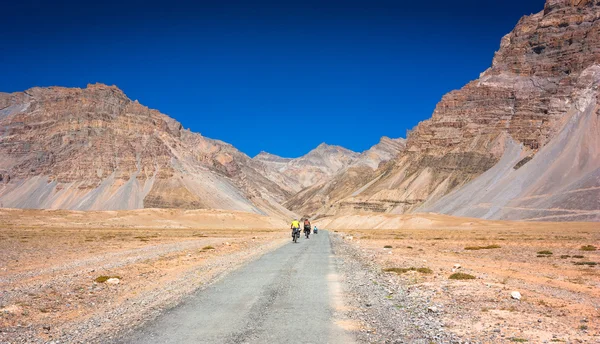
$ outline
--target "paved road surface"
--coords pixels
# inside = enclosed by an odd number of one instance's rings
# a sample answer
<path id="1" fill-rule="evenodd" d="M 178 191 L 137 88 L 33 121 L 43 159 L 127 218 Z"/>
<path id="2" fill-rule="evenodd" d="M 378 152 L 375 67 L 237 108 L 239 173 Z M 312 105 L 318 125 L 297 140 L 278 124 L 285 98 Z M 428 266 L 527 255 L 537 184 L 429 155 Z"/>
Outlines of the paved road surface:
<path id="1" fill-rule="evenodd" d="M 309 240 L 302 238 L 297 244 L 290 243 L 233 272 L 222 280 L 190 297 L 186 302 L 162 314 L 159 318 L 136 331 L 133 335 L 121 339 L 122 343 L 306 343 L 353 343 L 353 337 L 336 325 L 333 318 L 334 308 L 341 298 L 337 282 L 328 232 L 322 231 L 316 235 L 312 234 Z"/>

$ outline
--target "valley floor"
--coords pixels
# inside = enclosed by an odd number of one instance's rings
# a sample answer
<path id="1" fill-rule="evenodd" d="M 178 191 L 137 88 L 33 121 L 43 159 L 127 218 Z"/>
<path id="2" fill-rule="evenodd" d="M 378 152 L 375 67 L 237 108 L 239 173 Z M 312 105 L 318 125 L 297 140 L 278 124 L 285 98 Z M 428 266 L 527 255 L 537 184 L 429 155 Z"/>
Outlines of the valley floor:
<path id="1" fill-rule="evenodd" d="M 164 308 L 176 305 L 186 296 L 245 263 L 279 246 L 286 241 L 281 229 L 285 222 L 252 214 L 211 211 L 149 210 L 114 212 L 82 212 L 0 209 L 0 343 L 49 342 L 74 343 L 107 342 L 121 329 L 134 327 L 156 316 Z M 117 277 L 118 284 L 110 284 L 116 280 L 104 281 L 108 277 Z"/>
<path id="2" fill-rule="evenodd" d="M 361 278 L 370 285 L 372 297 L 367 301 L 376 311 L 357 312 L 357 317 L 372 320 L 362 329 L 369 341 L 380 342 L 402 337 L 399 332 L 414 326 L 454 335 L 470 342 L 496 343 L 526 341 L 536 343 L 550 342 L 589 343 L 600 343 L 600 251 L 592 251 L 594 247 L 600 250 L 600 225 L 596 223 L 545 223 L 486 221 L 429 214 L 422 215 L 350 217 L 356 226 L 363 229 L 349 230 L 350 222 L 349 217 L 321 221 L 323 226 L 328 224 L 338 232 L 338 254 L 343 254 L 353 261 L 360 261 L 370 273 Z M 418 316 L 411 324 L 399 326 L 389 318 Z M 454 280 L 449 277 L 455 273 L 463 273 L 475 277 L 469 280 Z M 390 221 L 397 229 L 365 229 L 374 226 L 389 228 Z M 514 299 L 510 294 L 515 291 L 521 294 L 520 300 Z M 377 313 L 389 314 L 389 317 L 376 317 Z"/>
<path id="3" fill-rule="evenodd" d="M 293 306 L 307 314 L 320 309 L 319 321 L 305 331 L 327 324 L 322 331 L 309 332 L 314 336 L 341 333 L 361 343 L 450 343 L 569 342 L 596 343 L 600 341 L 600 250 L 600 226 L 596 223 L 547 223 L 484 221 L 431 214 L 400 216 L 384 215 L 343 217 L 318 221 L 317 225 L 330 231 L 296 244 L 290 242 L 287 222 L 254 214 L 215 211 L 149 210 L 114 212 L 85 212 L 0 209 L 0 343 L 36 342 L 41 343 L 102 343 L 123 341 L 124 330 L 151 328 L 146 324 L 170 322 L 166 310 L 183 303 L 202 305 L 203 298 L 229 286 L 233 297 L 246 278 L 260 286 L 255 298 L 239 298 L 252 315 L 262 321 L 263 307 L 274 307 L 274 312 L 284 312 Z M 284 322 L 277 325 L 280 333 L 263 326 L 264 332 L 253 332 L 251 323 L 239 321 L 252 331 L 232 327 L 245 340 L 260 340 L 264 335 L 285 338 Z M 225 314 L 225 303 L 205 310 L 192 307 L 189 314 L 211 312 L 233 319 L 240 314 Z M 303 292 L 313 294 L 314 307 L 304 307 L 300 296 Z M 318 287 L 297 290 L 298 294 L 286 292 L 305 282 Z M 474 276 L 469 280 L 449 279 L 454 272 Z M 521 294 L 520 301 L 510 296 L 515 290 Z M 294 264 L 282 264 L 283 257 Z M 220 299 L 211 297 L 209 303 Z"/>

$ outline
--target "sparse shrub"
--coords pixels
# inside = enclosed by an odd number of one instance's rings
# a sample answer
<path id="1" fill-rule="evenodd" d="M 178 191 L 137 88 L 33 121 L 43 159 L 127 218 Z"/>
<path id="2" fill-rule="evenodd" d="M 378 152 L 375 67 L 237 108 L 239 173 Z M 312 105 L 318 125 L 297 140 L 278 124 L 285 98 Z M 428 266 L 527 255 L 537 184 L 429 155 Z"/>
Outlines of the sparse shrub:
<path id="1" fill-rule="evenodd" d="M 585 245 L 580 248 L 581 251 L 596 251 L 596 247 L 592 245 Z"/>
<path id="2" fill-rule="evenodd" d="M 520 338 L 515 337 L 511 338 L 511 341 L 514 342 L 519 342 L 521 343 L 528 342 L 528 340 L 523 338 Z"/>
<path id="3" fill-rule="evenodd" d="M 582 325 L 578 328 L 581 330 L 588 330 L 588 326 L 586 325 Z"/>
<path id="4" fill-rule="evenodd" d="M 382 270 L 385 272 L 393 272 L 400 275 L 410 271 L 415 271 L 426 274 L 432 273 L 434 272 L 430 269 L 426 267 L 420 268 L 411 267 L 409 268 L 386 268 Z"/>
<path id="5" fill-rule="evenodd" d="M 413 249 L 413 247 L 411 246 L 407 246 L 407 249 Z"/>
<path id="6" fill-rule="evenodd" d="M 475 276 L 473 276 L 469 274 L 458 272 L 459 273 L 455 273 L 450 276 L 449 279 L 458 280 L 468 280 L 475 279 Z"/>
<path id="7" fill-rule="evenodd" d="M 575 255 L 571 257 L 578 259 L 582 259 L 585 257 L 582 255 Z"/>
<path id="8" fill-rule="evenodd" d="M 108 280 L 112 278 L 122 279 L 121 278 L 120 276 L 109 276 L 103 275 L 98 277 L 95 280 L 95 282 L 100 283 L 104 283 Z"/>
<path id="9" fill-rule="evenodd" d="M 494 249 L 501 248 L 501 246 L 497 245 L 493 244 L 495 245 L 481 246 L 470 246 L 463 248 L 466 250 L 479 250 L 490 249 Z"/>
<path id="10" fill-rule="evenodd" d="M 550 251 L 548 250 L 545 250 L 537 252 L 537 254 L 542 255 L 550 255 L 554 254 Z"/>
<path id="11" fill-rule="evenodd" d="M 384 248 L 389 249 L 394 248 L 390 245 L 385 245 Z"/>
<path id="12" fill-rule="evenodd" d="M 397 274 L 402 274 L 415 269 L 415 268 L 410 267 L 412 268 L 386 268 L 382 270 L 385 272 L 393 272 Z"/>
<path id="13" fill-rule="evenodd" d="M 598 264 L 595 262 L 573 262 L 574 265 L 583 266 L 583 265 L 588 266 L 595 266 Z"/>
<path id="14" fill-rule="evenodd" d="M 216 249 L 212 246 L 209 245 L 204 247 L 203 246 L 202 250 L 212 250 Z"/>
<path id="15" fill-rule="evenodd" d="M 561 255 L 560 258 L 562 259 L 566 259 L 572 257 L 569 255 Z"/>

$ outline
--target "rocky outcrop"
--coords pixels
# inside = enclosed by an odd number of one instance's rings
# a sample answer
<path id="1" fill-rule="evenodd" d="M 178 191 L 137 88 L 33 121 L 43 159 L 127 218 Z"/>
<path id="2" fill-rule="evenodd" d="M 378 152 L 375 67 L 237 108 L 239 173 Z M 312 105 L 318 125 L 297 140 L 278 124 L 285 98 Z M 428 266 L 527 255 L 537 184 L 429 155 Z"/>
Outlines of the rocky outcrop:
<path id="1" fill-rule="evenodd" d="M 576 147 L 568 157 L 560 153 L 556 143 L 565 129 L 565 123 L 585 118 L 592 127 L 584 137 L 593 137 L 594 121 L 585 116 L 574 115 L 595 111 L 593 107 L 597 85 L 590 81 L 600 60 L 600 3 L 582 0 L 549 0 L 542 12 L 521 19 L 513 31 L 503 38 L 490 68 L 482 74 L 479 79 L 443 97 L 429 120 L 420 123 L 408 136 L 405 151 L 392 163 L 383 166 L 358 190 L 347 189 L 342 196 L 320 195 L 321 199 L 330 199 L 316 212 L 325 215 L 343 214 L 363 211 L 400 213 L 431 209 L 459 215 L 461 206 L 446 208 L 435 202 L 447 202 L 447 198 L 440 199 L 451 192 L 468 186 L 470 182 L 494 168 L 509 154 L 516 164 L 524 159 L 532 160 L 516 169 L 511 169 L 509 174 L 528 173 L 541 177 L 547 171 L 526 168 L 528 166 L 556 166 L 561 163 L 562 175 L 558 178 L 559 170 L 544 179 L 547 184 L 560 180 L 564 184 L 559 188 L 535 186 L 534 178 L 529 178 L 526 185 L 518 185 L 519 192 L 505 193 L 501 202 L 484 205 L 468 205 L 496 210 L 471 212 L 470 215 L 491 218 L 525 219 L 530 218 L 555 219 L 553 208 L 565 209 L 565 201 L 571 213 L 599 210 L 600 205 L 590 199 L 600 199 L 596 154 L 600 148 L 595 140 L 586 139 L 579 145 L 580 137 L 568 135 L 562 146 Z M 517 197 L 528 197 L 536 196 L 537 202 L 524 201 L 510 211 L 495 209 L 511 206 L 505 200 Z M 534 163 L 543 150 L 546 163 L 538 165 Z M 597 218 L 593 215 L 572 218 L 582 219 Z M 553 191 L 549 194 L 541 194 L 541 190 Z M 337 180 L 343 185 L 353 183 Z M 507 182 L 505 187 L 517 187 Z M 577 164 L 578 169 L 566 168 Z M 533 207 L 537 210 L 519 209 Z M 315 203 L 308 199 L 304 203 Z M 482 202 L 489 197 L 481 197 Z"/>
<path id="2" fill-rule="evenodd" d="M 380 142 L 361 154 L 351 166 L 366 166 L 372 169 L 377 169 L 381 163 L 394 159 L 405 147 L 407 141 L 403 138 L 392 139 L 388 137 L 381 137 Z"/>
<path id="3" fill-rule="evenodd" d="M 2 179 L 0 186 L 0 203 L 5 207 L 26 208 L 103 209 L 134 209 L 146 207 L 215 208 L 274 214 L 290 214 L 279 204 L 292 194 L 267 178 L 251 164 L 251 159 L 230 145 L 183 129 L 180 123 L 169 117 L 129 99 L 117 87 L 95 84 L 84 89 L 55 87 L 30 89 L 24 92 L 0 95 L 0 172 Z"/>

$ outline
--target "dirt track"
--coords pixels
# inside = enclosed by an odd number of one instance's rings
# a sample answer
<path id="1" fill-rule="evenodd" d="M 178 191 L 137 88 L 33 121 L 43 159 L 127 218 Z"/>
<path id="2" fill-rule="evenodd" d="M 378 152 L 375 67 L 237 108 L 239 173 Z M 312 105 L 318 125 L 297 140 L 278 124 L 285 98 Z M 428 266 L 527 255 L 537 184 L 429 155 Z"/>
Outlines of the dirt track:
<path id="1" fill-rule="evenodd" d="M 336 275 L 328 232 L 323 232 L 308 239 L 301 238 L 298 243 L 290 243 L 236 271 L 217 283 L 190 298 L 180 306 L 165 313 L 133 334 L 122 339 L 121 343 L 353 343 L 352 336 L 336 324 L 334 316 L 336 304 L 335 300 L 342 297 Z"/>

